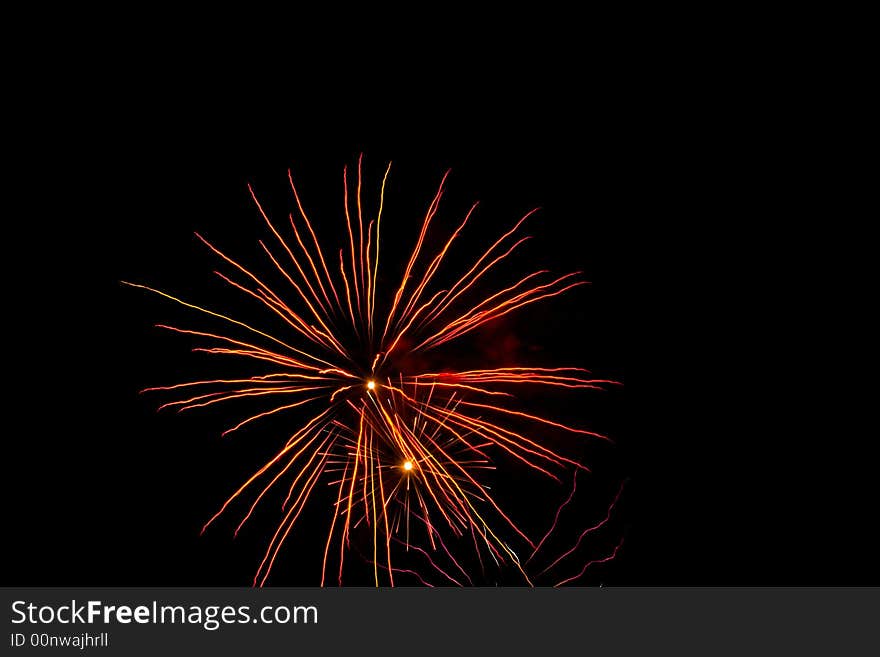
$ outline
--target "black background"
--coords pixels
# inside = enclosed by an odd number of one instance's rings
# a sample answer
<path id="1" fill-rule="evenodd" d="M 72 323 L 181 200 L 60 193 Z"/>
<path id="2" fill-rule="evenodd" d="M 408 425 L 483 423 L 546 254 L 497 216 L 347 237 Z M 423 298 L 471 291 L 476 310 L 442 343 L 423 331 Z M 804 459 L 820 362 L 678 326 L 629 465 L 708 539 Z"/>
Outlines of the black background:
<path id="1" fill-rule="evenodd" d="M 626 384 L 618 391 L 593 395 L 578 408 L 587 423 L 616 440 L 584 455 L 596 471 L 596 499 L 583 505 L 584 523 L 602 513 L 618 484 L 628 481 L 611 535 L 595 547 L 599 555 L 615 537 L 625 537 L 620 557 L 582 582 L 596 584 L 706 584 L 863 583 L 865 573 L 846 532 L 865 523 L 864 514 L 839 512 L 840 490 L 823 495 L 821 473 L 805 474 L 797 444 L 782 422 L 743 421 L 754 404 L 746 390 L 729 391 L 724 370 L 732 365 L 726 342 L 705 336 L 711 290 L 681 302 L 681 273 L 691 283 L 702 274 L 678 263 L 681 235 L 705 235 L 674 197 L 681 189 L 679 174 L 694 176 L 688 192 L 704 200 L 691 162 L 675 143 L 658 144 L 662 99 L 646 97 L 617 73 L 589 74 L 573 63 L 552 77 L 532 73 L 503 84 L 463 85 L 451 75 L 413 92 L 410 82 L 370 79 L 335 93 L 276 79 L 269 97 L 244 72 L 232 72 L 214 85 L 180 71 L 171 78 L 141 70 L 125 83 L 108 76 L 77 78 L 71 70 L 52 81 L 43 113 L 19 124 L 15 140 L 22 145 L 10 196 L 6 263 L 11 270 L 10 361 L 20 361 L 5 439 L 6 494 L 4 585 L 248 585 L 270 517 L 259 518 L 251 536 L 232 540 L 228 524 L 199 537 L 199 528 L 272 445 L 270 432 L 219 438 L 228 423 L 216 414 L 155 414 L 156 399 L 137 394 L 142 387 L 182 380 L 194 372 L 222 371 L 189 353 L 190 342 L 152 329 L 152 324 L 182 317 L 171 305 L 120 285 L 121 279 L 142 282 L 208 303 L 228 298 L 209 274 L 215 263 L 191 236 L 195 229 L 235 253 L 248 253 L 262 229 L 246 192 L 249 181 L 279 209 L 287 204 L 286 169 L 292 165 L 306 202 L 341 219 L 341 168 L 363 152 L 374 184 L 388 159 L 393 160 L 388 221 L 403 225 L 425 206 L 445 168 L 453 168 L 444 226 L 450 228 L 472 199 L 482 200 L 474 242 L 498 233 L 529 208 L 542 205 L 525 261 L 560 271 L 581 269 L 593 285 L 524 312 L 504 326 L 526 346 L 541 344 L 556 363 L 581 365 Z M 287 549 L 275 583 L 313 585 L 317 568 L 300 561 L 296 547 Z M 701 211 L 726 213 L 723 199 L 701 204 Z M 538 512 L 511 492 L 527 519 Z"/>

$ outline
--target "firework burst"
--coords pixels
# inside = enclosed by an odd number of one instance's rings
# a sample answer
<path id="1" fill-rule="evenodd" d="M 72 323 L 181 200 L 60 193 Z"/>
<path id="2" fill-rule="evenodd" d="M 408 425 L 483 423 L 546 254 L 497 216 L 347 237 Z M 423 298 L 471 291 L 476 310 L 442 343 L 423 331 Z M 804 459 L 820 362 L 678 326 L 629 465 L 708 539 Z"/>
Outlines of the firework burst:
<path id="1" fill-rule="evenodd" d="M 578 272 L 555 277 L 544 269 L 516 277 L 505 287 L 486 288 L 486 276 L 530 238 L 519 233 L 534 209 L 496 239 L 452 284 L 440 290 L 431 284 L 478 205 L 474 204 L 436 252 L 427 253 L 426 238 L 443 196 L 448 171 L 428 207 L 399 284 L 387 291 L 378 291 L 385 191 L 391 165 L 386 168 L 373 210 L 362 203 L 362 157 L 353 182 L 343 169 L 345 234 L 344 247 L 330 252 L 321 245 L 289 172 L 289 180 L 297 211 L 282 224 L 270 218 L 251 186 L 249 191 L 272 240 L 260 243 L 266 259 L 258 275 L 197 234 L 198 238 L 222 261 L 225 271 L 215 272 L 224 283 L 284 324 L 285 332 L 269 331 L 145 285 L 125 283 L 149 291 L 222 322 L 228 330 L 212 332 L 162 324 L 159 328 L 205 340 L 195 351 L 258 362 L 263 371 L 250 377 L 198 380 L 146 389 L 172 396 L 159 409 L 193 410 L 250 398 L 264 403 L 263 411 L 237 419 L 223 434 L 289 411 L 297 426 L 273 457 L 238 488 L 204 526 L 203 532 L 235 503 L 245 503 L 236 535 L 269 491 L 286 489 L 280 520 L 255 575 L 254 585 L 264 585 L 284 544 L 320 481 L 333 487 L 334 497 L 323 555 L 321 583 L 342 583 L 347 553 L 355 551 L 370 563 L 375 584 L 394 584 L 395 574 L 407 573 L 428 584 L 419 570 L 394 566 L 398 552 L 421 555 L 426 569 L 457 585 L 474 583 L 444 539 L 469 540 L 480 563 L 511 564 L 531 584 L 526 568 L 511 544 L 516 541 L 533 557 L 545 541 L 532 540 L 498 504 L 482 480 L 502 456 L 520 462 L 538 474 L 558 480 L 565 471 L 587 470 L 579 461 L 549 447 L 541 437 L 546 430 L 601 440 L 600 434 L 520 409 L 516 392 L 522 388 L 600 389 L 615 382 L 593 378 L 583 368 L 514 366 L 454 371 L 414 371 L 401 363 L 413 362 L 412 356 L 448 344 L 509 313 L 585 284 Z M 450 567 L 438 564 L 438 553 Z"/>

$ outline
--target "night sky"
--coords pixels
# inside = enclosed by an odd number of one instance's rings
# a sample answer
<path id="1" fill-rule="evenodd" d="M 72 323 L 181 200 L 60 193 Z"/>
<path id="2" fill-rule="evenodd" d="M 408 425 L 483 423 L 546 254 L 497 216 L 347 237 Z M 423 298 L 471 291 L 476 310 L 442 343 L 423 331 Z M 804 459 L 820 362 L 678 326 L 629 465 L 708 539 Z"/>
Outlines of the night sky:
<path id="1" fill-rule="evenodd" d="M 682 350 L 674 282 L 649 265 L 665 247 L 644 237 L 676 219 L 676 208 L 662 204 L 657 177 L 667 172 L 645 135 L 644 113 L 617 83 L 591 80 L 586 92 L 536 79 L 504 90 L 452 93 L 452 81 L 420 95 L 353 94 L 340 103 L 305 94 L 241 102 L 247 86 L 228 82 L 210 89 L 154 80 L 108 92 L 91 87 L 78 103 L 26 130 L 29 147 L 19 163 L 16 211 L 5 247 L 14 266 L 15 346 L 29 361 L 18 374 L 25 392 L 9 411 L 25 419 L 19 430 L 5 430 L 7 486 L 5 585 L 249 585 L 277 511 L 267 508 L 233 541 L 236 512 L 200 538 L 200 527 L 247 475 L 263 463 L 284 436 L 281 420 L 223 439 L 219 434 L 239 417 L 230 407 L 180 414 L 155 412 L 161 398 L 138 394 L 145 387 L 226 374 L 226 362 L 190 353 L 194 341 L 152 328 L 161 321 L 201 329 L 200 317 L 119 281 L 141 282 L 230 313 L 243 301 L 210 273 L 219 263 L 192 235 L 195 230 L 247 263 L 258 262 L 256 239 L 268 237 L 245 187 L 250 182 L 279 218 L 293 209 L 285 172 L 292 166 L 302 198 L 330 241 L 342 236 L 342 167 L 365 153 L 365 192 L 374 193 L 388 159 L 394 163 L 386 195 L 384 263 L 401 268 L 419 229 L 421 217 L 445 169 L 452 169 L 437 224 L 440 236 L 453 229 L 474 199 L 482 203 L 461 242 L 477 250 L 536 205 L 543 208 L 525 232 L 535 237 L 505 271 L 511 276 L 527 268 L 582 272 L 591 285 L 520 311 L 450 350 L 449 360 L 485 358 L 504 364 L 514 357 L 549 366 L 576 365 L 625 384 L 614 390 L 535 398 L 535 408 L 606 434 L 614 444 L 590 442 L 575 449 L 594 472 L 582 478 L 568 537 L 602 517 L 619 485 L 625 489 L 606 531 L 580 554 L 578 566 L 625 540 L 617 558 L 578 581 L 589 585 L 849 583 L 859 576 L 845 565 L 809 572 L 811 559 L 798 551 L 810 514 L 774 487 L 776 510 L 764 508 L 760 482 L 732 471 L 730 459 L 741 462 L 737 440 L 721 417 L 699 418 Z M 496 481 L 499 499 L 538 536 L 567 491 L 512 469 Z M 321 566 L 314 553 L 329 513 L 320 508 L 305 517 L 300 542 L 289 540 L 269 583 L 314 586 Z M 496 577 L 482 583 L 513 584 L 515 577 Z M 353 571 L 352 584 L 370 584 Z"/>

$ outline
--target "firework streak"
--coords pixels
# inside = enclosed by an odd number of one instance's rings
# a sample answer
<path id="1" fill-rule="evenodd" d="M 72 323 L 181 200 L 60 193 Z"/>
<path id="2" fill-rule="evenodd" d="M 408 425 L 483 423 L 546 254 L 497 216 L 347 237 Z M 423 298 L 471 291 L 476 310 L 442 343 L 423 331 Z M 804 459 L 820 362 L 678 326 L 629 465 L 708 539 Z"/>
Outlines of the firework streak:
<path id="1" fill-rule="evenodd" d="M 514 311 L 584 284 L 577 272 L 555 277 L 543 270 L 523 275 L 506 287 L 485 291 L 480 281 L 529 238 L 518 234 L 533 209 L 491 244 L 451 286 L 435 291 L 430 284 L 477 206 L 473 204 L 461 223 L 435 253 L 426 253 L 426 237 L 443 195 L 447 172 L 429 205 L 399 285 L 378 295 L 383 205 L 390 164 L 385 170 L 375 212 L 362 205 L 360 158 L 354 183 L 343 170 L 346 245 L 337 252 L 324 251 L 289 173 L 289 180 L 298 213 L 283 223 L 272 220 L 249 185 L 253 201 L 273 240 L 259 243 L 266 255 L 265 271 L 256 274 L 197 234 L 198 238 L 223 262 L 226 273 L 215 272 L 224 282 L 285 324 L 286 332 L 272 334 L 227 315 L 141 284 L 125 283 L 162 296 L 221 322 L 227 329 L 217 333 L 165 325 L 158 327 L 205 340 L 195 351 L 258 361 L 267 371 L 251 377 L 193 381 L 146 389 L 174 396 L 160 407 L 186 411 L 253 397 L 265 402 L 264 411 L 239 419 L 223 433 L 228 435 L 264 418 L 289 411 L 301 421 L 274 456 L 237 489 L 206 524 L 203 532 L 236 502 L 243 507 L 236 535 L 270 490 L 285 495 L 280 520 L 255 575 L 254 585 L 264 585 L 284 544 L 319 483 L 332 487 L 334 500 L 324 545 L 320 584 L 342 584 L 347 555 L 355 549 L 370 565 L 375 583 L 393 585 L 402 575 L 429 585 L 432 576 L 447 584 L 473 584 L 472 578 L 443 540 L 467 538 L 479 562 L 511 563 L 528 584 L 532 582 L 509 541 L 521 542 L 533 556 L 547 537 L 536 543 L 501 508 L 480 478 L 503 458 L 518 461 L 540 475 L 558 479 L 567 470 L 587 470 L 583 464 L 550 448 L 533 434 L 556 430 L 577 439 L 605 437 L 518 409 L 516 390 L 523 387 L 598 389 L 615 382 L 590 378 L 589 372 L 575 367 L 505 367 L 447 372 L 403 371 L 397 366 L 406 356 L 434 349 Z M 422 556 L 425 574 L 394 565 L 400 550 Z M 281 285 L 267 283 L 266 269 Z"/>

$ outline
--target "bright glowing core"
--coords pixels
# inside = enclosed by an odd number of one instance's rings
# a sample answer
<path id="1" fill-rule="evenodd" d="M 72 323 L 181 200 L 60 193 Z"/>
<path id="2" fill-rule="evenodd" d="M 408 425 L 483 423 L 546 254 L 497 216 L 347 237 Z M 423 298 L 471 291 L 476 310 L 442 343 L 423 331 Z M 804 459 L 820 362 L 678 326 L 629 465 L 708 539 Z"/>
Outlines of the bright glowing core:
<path id="1" fill-rule="evenodd" d="M 374 390 L 376 386 L 376 384 L 374 380 L 368 380 L 366 384 L 368 389 L 370 390 Z"/>
<path id="2" fill-rule="evenodd" d="M 413 468 L 413 463 L 410 461 L 405 461 L 403 465 L 403 469 L 406 471 L 411 471 Z"/>

